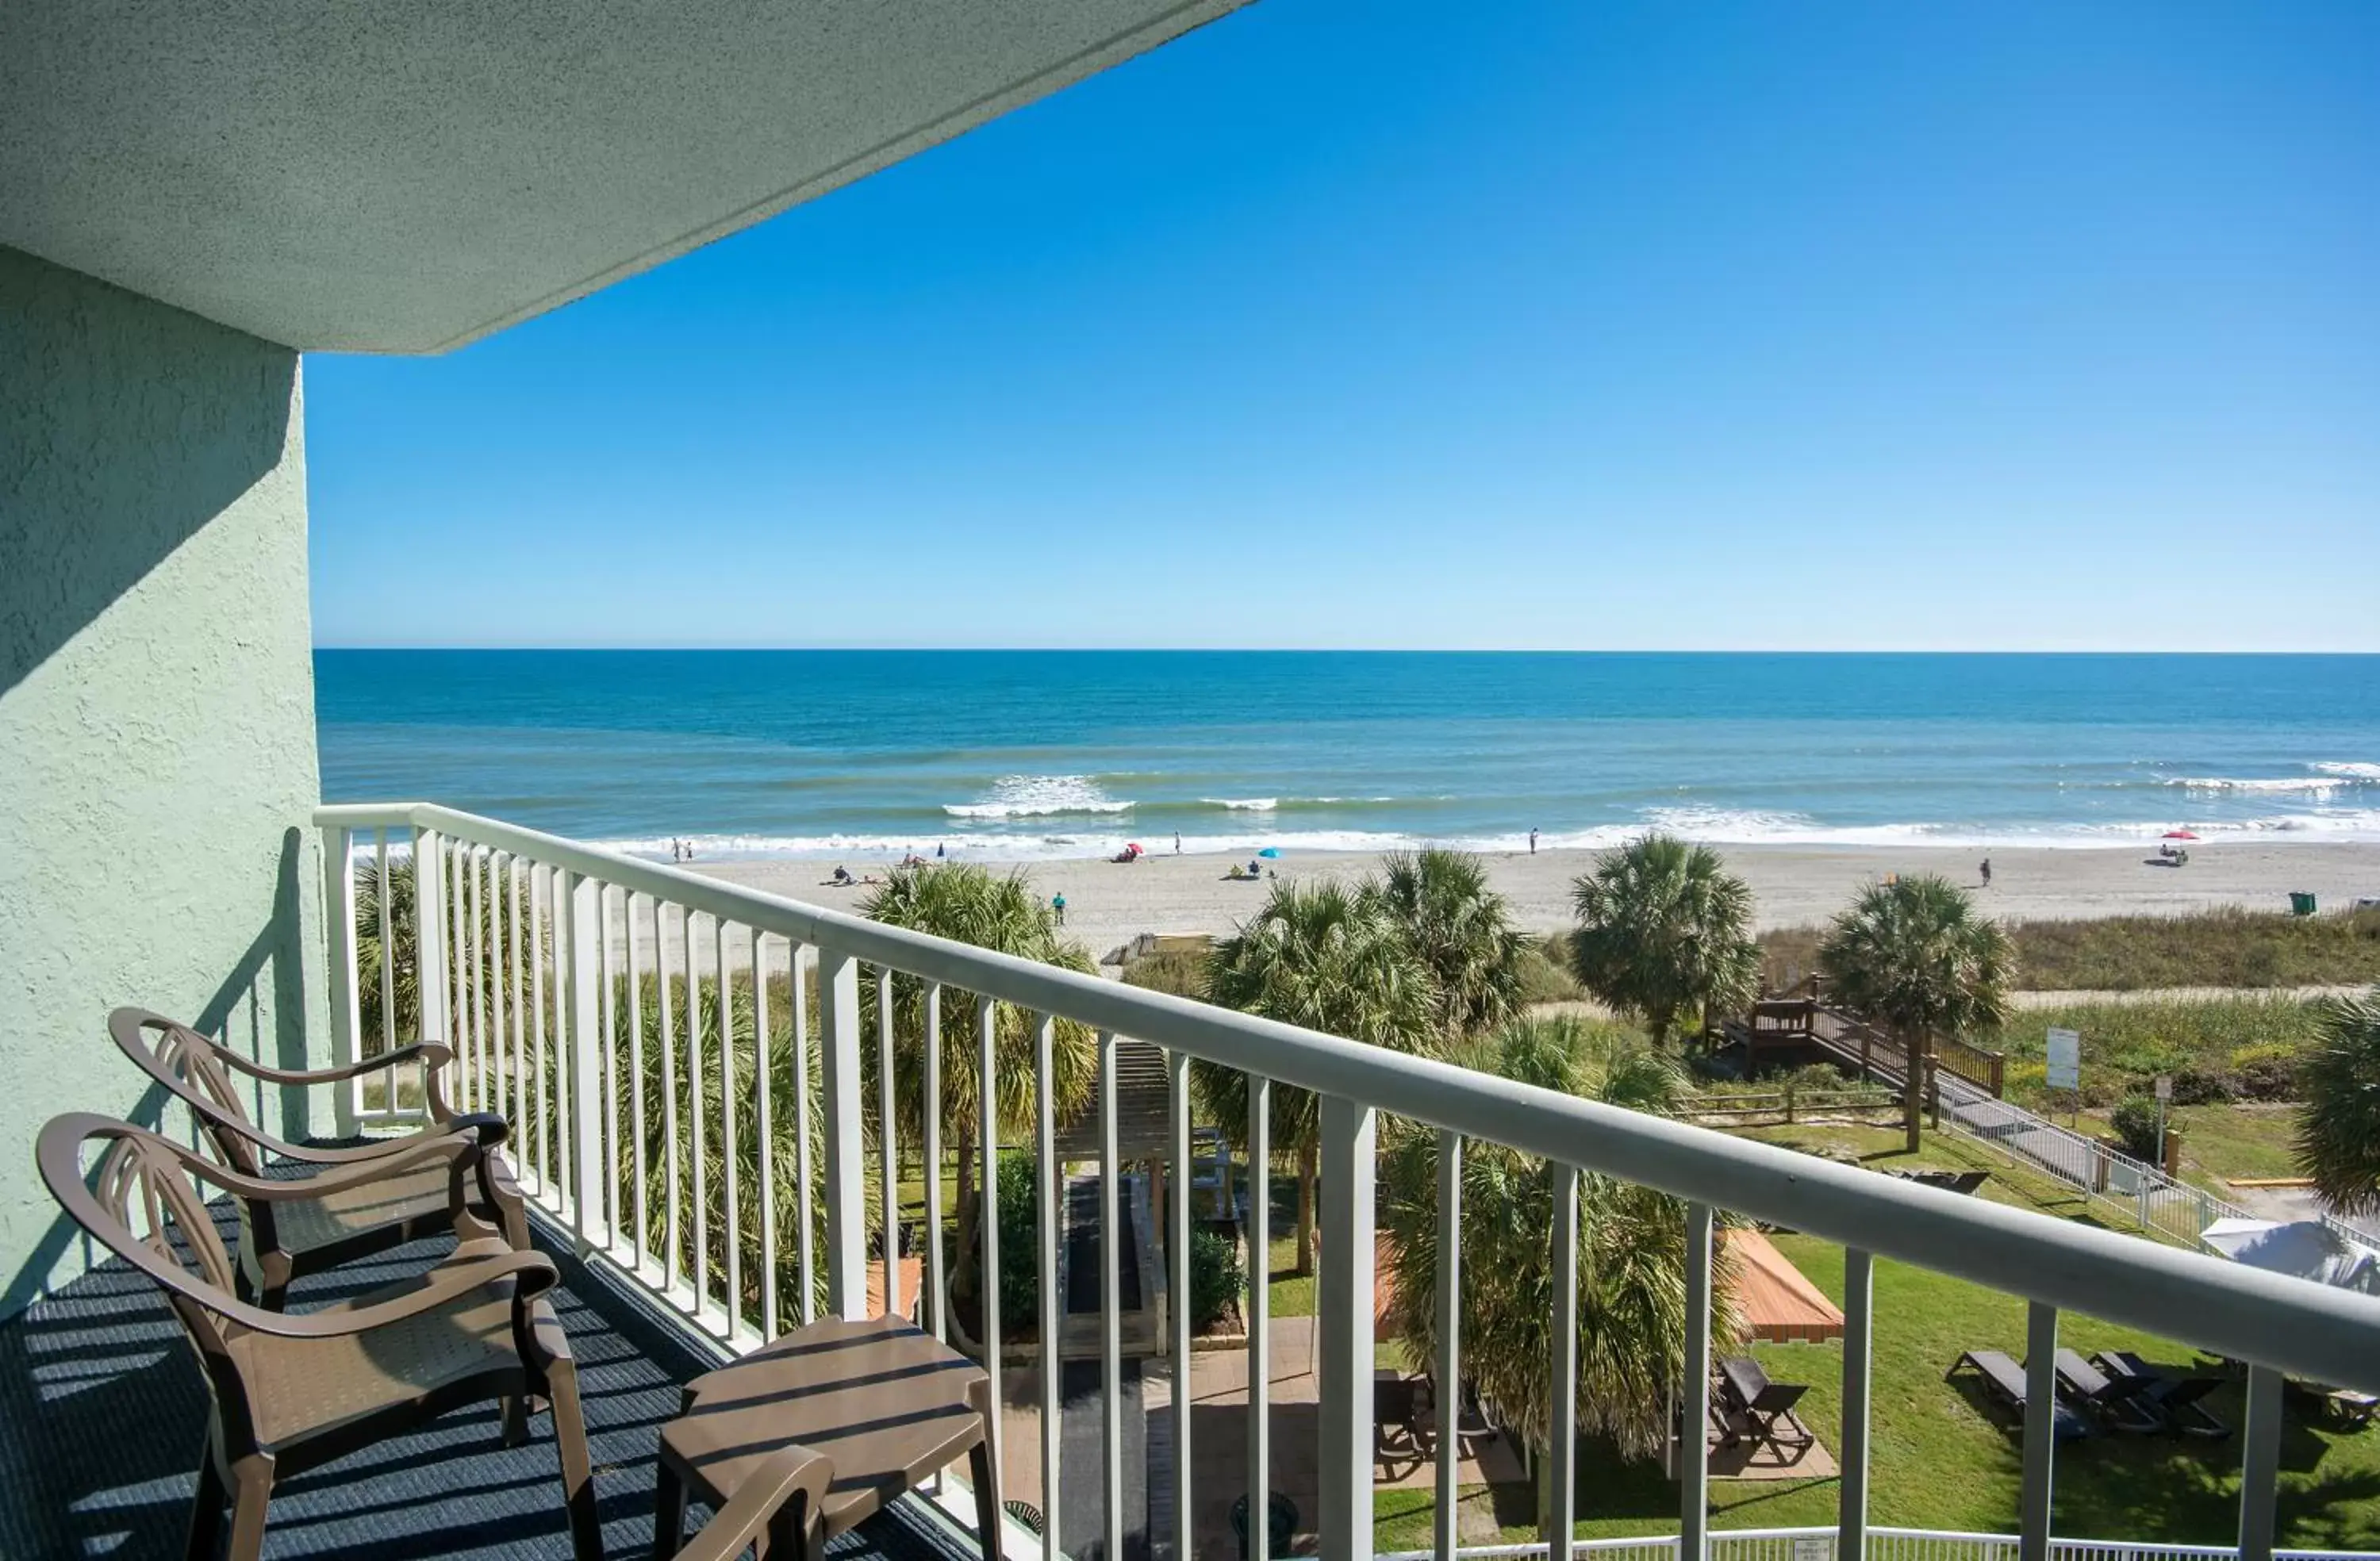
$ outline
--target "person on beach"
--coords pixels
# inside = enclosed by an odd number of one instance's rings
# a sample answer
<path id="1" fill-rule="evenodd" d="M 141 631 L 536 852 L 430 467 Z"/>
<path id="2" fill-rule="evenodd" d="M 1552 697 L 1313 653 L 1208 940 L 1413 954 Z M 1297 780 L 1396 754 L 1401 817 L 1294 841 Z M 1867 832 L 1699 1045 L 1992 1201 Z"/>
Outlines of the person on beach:
<path id="1" fill-rule="evenodd" d="M 1181 854 L 1183 851 L 1182 837 L 1178 831 L 1174 834 L 1173 850 L 1175 854 Z"/>
<path id="2" fill-rule="evenodd" d="M 1992 879 L 1992 868 L 1990 860 L 1986 857 L 1980 864 L 1980 875 L 1982 887 L 1987 889 L 1990 886 Z"/>
<path id="3" fill-rule="evenodd" d="M 1533 827 L 1528 835 L 1528 844 L 1529 853 L 1533 855 L 1537 854 L 1538 830 Z"/>
<path id="4" fill-rule="evenodd" d="M 937 841 L 936 860 L 942 860 L 946 858 L 945 842 Z"/>
<path id="5" fill-rule="evenodd" d="M 1062 926 L 1065 922 L 1066 901 L 1062 891 L 1053 894 L 1051 902 L 1056 923 Z"/>

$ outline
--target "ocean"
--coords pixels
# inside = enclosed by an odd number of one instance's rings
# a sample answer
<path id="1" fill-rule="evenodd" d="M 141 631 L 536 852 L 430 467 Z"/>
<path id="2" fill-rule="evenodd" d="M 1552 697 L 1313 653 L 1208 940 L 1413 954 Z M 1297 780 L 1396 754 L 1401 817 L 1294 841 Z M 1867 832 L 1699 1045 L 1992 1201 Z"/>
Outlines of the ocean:
<path id="1" fill-rule="evenodd" d="M 1132 840 L 1159 850 L 1377 850 L 1429 841 L 1490 850 L 1608 845 L 1655 827 L 1720 843 L 2084 845 L 2140 841 L 2184 826 L 2209 839 L 2380 840 L 2380 657 L 2254 656 L 1141 652 L 322 650 L 315 657 L 323 792 L 330 801 L 427 799 L 657 857 L 684 837 L 705 857 L 928 853 L 998 859 L 1110 854 Z"/>

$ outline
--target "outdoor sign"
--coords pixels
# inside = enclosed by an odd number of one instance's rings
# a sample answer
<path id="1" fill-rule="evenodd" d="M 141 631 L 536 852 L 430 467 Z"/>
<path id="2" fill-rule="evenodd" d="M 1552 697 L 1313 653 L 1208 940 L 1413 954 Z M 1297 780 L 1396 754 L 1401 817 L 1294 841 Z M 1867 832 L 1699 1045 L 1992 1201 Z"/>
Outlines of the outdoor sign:
<path id="1" fill-rule="evenodd" d="M 1792 1543 L 1792 1561 L 1834 1561 L 1834 1535 L 1820 1536 L 1797 1536 Z"/>
<path id="2" fill-rule="evenodd" d="M 2079 1089 L 2080 1037 L 2077 1031 L 2052 1027 L 2046 1031 L 2046 1081 L 2047 1087 L 2072 1091 Z"/>
<path id="3" fill-rule="evenodd" d="M 2173 1082 L 2170 1076 L 2161 1074 L 2155 1077 L 2154 1087 L 2155 1097 L 2161 1102 L 2170 1101 Z"/>

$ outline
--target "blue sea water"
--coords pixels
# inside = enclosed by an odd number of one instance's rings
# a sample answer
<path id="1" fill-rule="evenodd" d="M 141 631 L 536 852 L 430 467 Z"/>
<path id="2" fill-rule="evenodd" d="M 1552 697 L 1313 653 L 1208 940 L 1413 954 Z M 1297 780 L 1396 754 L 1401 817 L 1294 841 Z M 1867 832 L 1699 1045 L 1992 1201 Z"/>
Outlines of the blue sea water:
<path id="1" fill-rule="evenodd" d="M 1371 850 L 1427 840 L 1510 850 L 1536 828 L 1548 846 L 1604 846 L 1655 825 L 1718 842 L 2107 844 L 2184 825 L 2211 839 L 2380 840 L 2380 657 L 1181 652 L 323 651 L 316 653 L 323 789 L 334 802 L 426 798 L 654 855 L 686 836 L 708 857 L 947 850 L 965 857 L 1093 855 L 1136 839 L 1157 848 Z"/>

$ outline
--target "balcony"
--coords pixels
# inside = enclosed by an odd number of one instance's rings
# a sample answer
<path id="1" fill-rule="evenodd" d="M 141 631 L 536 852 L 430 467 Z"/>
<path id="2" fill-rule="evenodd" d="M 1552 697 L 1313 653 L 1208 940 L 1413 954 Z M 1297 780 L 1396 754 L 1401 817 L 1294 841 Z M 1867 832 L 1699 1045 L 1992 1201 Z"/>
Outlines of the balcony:
<path id="1" fill-rule="evenodd" d="M 955 1077 L 993 1096 L 995 1026 L 1018 1017 L 1036 1043 L 1027 1147 L 974 1144 L 969 1172 L 987 1190 L 1030 1168 L 1037 1338 L 1068 1340 L 1060 1350 L 1011 1349 L 996 1441 L 1009 1498 L 1058 1519 L 1057 1547 L 1081 1556 L 1236 1555 L 1221 1515 L 1245 1493 L 1294 1493 L 1293 1548 L 1330 1556 L 1381 1555 L 1375 1415 L 1378 1154 L 1384 1118 L 1434 1130 L 1439 1156 L 1436 1383 L 1463 1381 L 1460 1164 L 1466 1148 L 1497 1144 L 1544 1158 L 1552 1172 L 1547 1425 L 1579 1422 L 1577 1240 L 1583 1175 L 1633 1183 L 1675 1198 L 1687 1294 L 1682 1384 L 1712 1379 L 1715 1227 L 1753 1219 L 1841 1248 L 1845 1281 L 1831 1522 L 1788 1529 L 1714 1528 L 1709 1446 L 1700 1435 L 1673 1440 L 1675 1531 L 1577 1547 L 1732 1561 L 2179 1555 L 2316 1556 L 2275 1547 L 2288 1380 L 2380 1390 L 2380 1301 L 2271 1276 L 2151 1240 L 1976 1200 L 1703 1130 L 921 936 L 433 805 L 322 808 L 334 1042 L 342 1060 L 367 1059 L 414 1035 L 447 1039 L 457 1058 L 444 1087 L 459 1107 L 502 1112 L 542 1238 L 572 1260 L 564 1317 L 587 1373 L 600 1502 L 612 1555 L 649 1544 L 653 1435 L 686 1376 L 814 1315 L 901 1312 L 955 1342 L 1016 1337 L 1002 1319 L 998 1219 L 970 1250 L 905 1238 L 903 1167 L 948 1164 L 941 1091 Z M 35 1552 L 169 1543 L 188 1488 L 183 1447 L 193 1374 L 159 1366 L 175 1331 L 135 1277 L 103 1268 L 2 1334 L 11 1403 L 0 1452 L 36 1474 Z M 2207 1462 L 2238 1459 L 2237 1545 L 2180 1546 L 2053 1534 L 2061 1400 L 2054 1363 L 2063 1314 L 2134 1327 L 2236 1362 L 2245 1423 Z M 2013 1446 L 2022 1493 L 2009 1532 L 1929 1532 L 1871 1524 L 1878 1258 L 1985 1288 L 2022 1305 L 2025 1348 Z M 1266 1163 L 1269 1091 L 1310 1090 L 1319 1098 L 1318 1288 L 1312 1319 L 1271 1318 L 1267 1284 L 1249 1286 L 1236 1384 L 1220 1396 L 1173 1390 L 1193 1351 L 1188 1252 L 1202 1155 L 1192 1135 L 1193 1060 L 1249 1075 L 1251 1165 Z M 268 1555 L 565 1553 L 546 1440 L 500 1454 L 490 1417 L 452 1416 L 418 1445 L 358 1455 L 310 1477 L 276 1513 Z M 1118 1078 L 1129 1042 L 1158 1048 L 1166 1107 L 1146 1178 L 1126 1179 Z M 1558 1435 L 1528 1454 L 1542 1480 L 1542 1532 L 1573 1535 L 1592 1445 Z M 968 1536 L 917 1497 L 857 1536 L 884 1555 L 971 1554 Z M 1096 1033 L 1099 1076 L 1086 1119 L 1062 1122 L 1051 1087 L 1052 1026 L 1068 1021 Z M 1463 1450 L 1445 1435 L 1427 1455 L 1432 1555 L 1523 1553 L 1468 1542 L 1457 1525 Z M 1141 1275 L 1099 1261 L 1096 1285 L 1069 1284 L 1068 1230 L 1119 1231 L 1128 1209 L 1157 1256 Z M 400 1126 L 419 1111 L 419 1079 L 368 1073 L 336 1103 L 345 1131 Z M 410 889 L 420 936 L 367 921 L 362 935 L 413 961 L 359 959 L 357 906 L 391 907 Z M 135 1478 L 98 1474 L 98 1440 L 128 1422 L 143 1429 Z M 1293 1391 L 1281 1363 L 1292 1332 L 1310 1339 L 1312 1378 Z M 926 1232 L 946 1228 L 944 1178 L 918 1176 Z M 1262 1196 L 1247 1203 L 1247 1251 L 1269 1252 L 1274 1216 Z M 901 1078 L 893 1040 L 913 1024 L 924 1062 Z M 1127 1356 L 1128 1313 L 1155 1327 L 1145 1360 Z M 1023 1525 L 1003 1539 L 1008 1555 L 1046 1553 Z M 948 1034 L 972 1036 L 972 1056 L 944 1055 Z M 1089 1323 L 1066 1303 L 1095 1290 Z"/>

